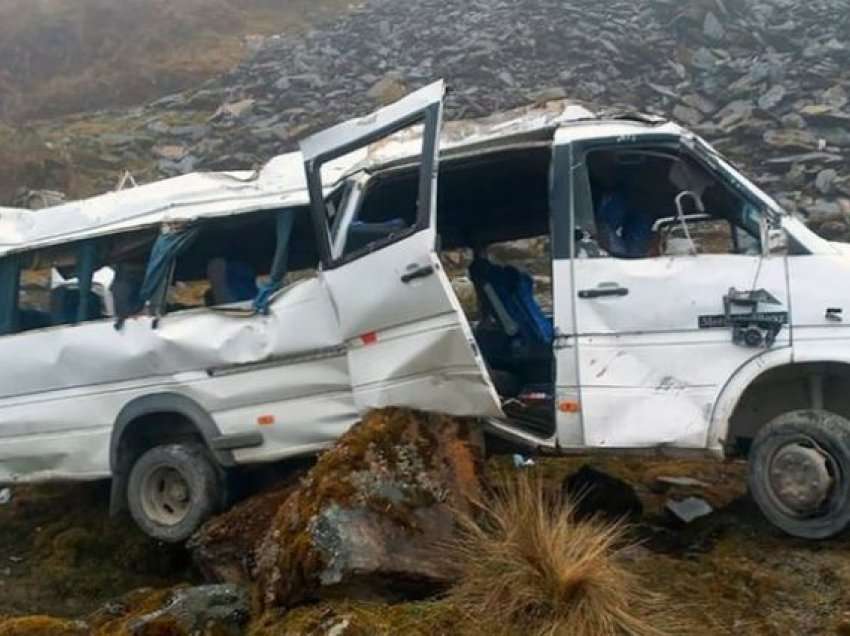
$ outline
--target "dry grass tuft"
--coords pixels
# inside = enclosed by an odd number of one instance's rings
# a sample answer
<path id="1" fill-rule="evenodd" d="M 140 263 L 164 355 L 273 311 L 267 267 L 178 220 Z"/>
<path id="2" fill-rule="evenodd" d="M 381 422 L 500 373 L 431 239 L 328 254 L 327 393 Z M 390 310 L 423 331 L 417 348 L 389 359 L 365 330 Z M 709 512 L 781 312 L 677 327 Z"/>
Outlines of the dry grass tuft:
<path id="1" fill-rule="evenodd" d="M 461 515 L 461 531 L 457 540 L 447 548 L 447 557 L 459 571 L 459 582 L 448 593 L 447 603 L 460 609 L 484 633 L 520 633 L 538 636 L 656 636 L 666 633 L 659 623 L 670 624 L 661 611 L 661 598 L 645 590 L 636 576 L 624 568 L 620 554 L 628 544 L 625 538 L 625 525 L 595 521 L 575 521 L 572 504 L 546 492 L 540 480 L 521 475 L 500 487 L 488 502 L 478 504 L 477 516 Z"/>

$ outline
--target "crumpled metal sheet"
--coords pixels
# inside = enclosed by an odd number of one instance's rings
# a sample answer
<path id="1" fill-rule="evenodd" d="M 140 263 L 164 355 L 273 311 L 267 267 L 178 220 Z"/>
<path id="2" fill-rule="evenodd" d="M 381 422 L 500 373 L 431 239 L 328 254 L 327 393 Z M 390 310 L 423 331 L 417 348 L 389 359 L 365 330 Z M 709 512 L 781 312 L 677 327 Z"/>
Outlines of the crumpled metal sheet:
<path id="1" fill-rule="evenodd" d="M 203 217 L 225 216 L 245 211 L 307 205 L 309 201 L 301 152 L 292 152 L 275 157 L 257 172 L 194 173 L 67 203 L 36 212 L 11 208 L 0 208 L 0 255 L 28 248 L 170 222 L 181 222 Z M 568 122 L 594 118 L 592 112 L 568 100 L 556 100 L 540 106 L 523 107 L 478 120 L 451 122 L 444 125 L 440 148 L 446 150 L 544 129 Z M 331 175 L 338 178 L 356 169 L 414 157 L 421 149 L 421 127 L 411 127 L 359 152 L 347 155 L 327 165 Z M 334 179 L 329 179 L 325 184 L 332 187 Z"/>
<path id="2" fill-rule="evenodd" d="M 241 450 L 236 458 L 250 462 L 273 449 L 278 456 L 313 450 L 335 438 L 360 417 L 353 402 L 345 348 L 339 338 L 333 308 L 324 284 L 317 278 L 299 282 L 279 294 L 268 316 L 254 315 L 247 309 L 242 315 L 202 309 L 165 316 L 154 330 L 151 316 L 130 317 L 118 331 L 108 319 L 66 328 L 25 332 L 4 340 L 4 354 L 15 358 L 15 374 L 4 374 L 0 394 L 0 481 L 32 481 L 62 477 L 105 477 L 110 471 L 108 452 L 115 419 L 123 407 L 137 397 L 177 391 L 207 408 L 223 435 L 257 429 L 258 410 L 276 423 L 261 430 L 270 442 L 264 448 Z"/>

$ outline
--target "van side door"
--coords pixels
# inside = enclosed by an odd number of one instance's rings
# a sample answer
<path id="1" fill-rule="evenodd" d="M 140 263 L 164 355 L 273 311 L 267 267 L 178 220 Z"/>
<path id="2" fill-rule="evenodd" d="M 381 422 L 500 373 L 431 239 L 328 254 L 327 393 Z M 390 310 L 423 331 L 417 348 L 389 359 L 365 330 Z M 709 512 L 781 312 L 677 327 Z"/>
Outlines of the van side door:
<path id="1" fill-rule="evenodd" d="M 573 395 L 580 395 L 583 446 L 614 448 L 657 447 L 705 448 L 717 398 L 726 382 L 741 366 L 784 350 L 790 358 L 789 308 L 785 258 L 767 254 L 760 244 L 760 219 L 764 212 L 757 201 L 689 153 L 674 137 L 642 142 L 639 137 L 627 140 L 616 138 L 578 142 L 574 150 L 571 185 L 574 224 L 571 287 L 565 287 L 573 307 L 572 359 L 559 362 L 559 372 L 573 364 Z"/>
<path id="2" fill-rule="evenodd" d="M 344 123 L 314 135 L 301 143 L 314 218 L 320 237 L 324 279 L 336 307 L 342 339 L 346 342 L 354 401 L 360 411 L 387 406 L 402 406 L 459 415 L 500 416 L 500 402 L 473 339 L 472 332 L 435 252 L 437 171 L 444 86 L 440 81 L 366 117 Z M 332 224 L 325 196 L 328 186 L 333 186 L 334 160 L 344 161 L 354 153 L 366 160 L 380 144 L 405 143 L 414 125 L 422 124 L 420 152 L 409 157 L 408 168 L 418 169 L 418 191 L 379 194 L 371 188 L 381 179 L 392 179 L 391 171 L 372 175 L 368 167 L 358 173 Z"/>

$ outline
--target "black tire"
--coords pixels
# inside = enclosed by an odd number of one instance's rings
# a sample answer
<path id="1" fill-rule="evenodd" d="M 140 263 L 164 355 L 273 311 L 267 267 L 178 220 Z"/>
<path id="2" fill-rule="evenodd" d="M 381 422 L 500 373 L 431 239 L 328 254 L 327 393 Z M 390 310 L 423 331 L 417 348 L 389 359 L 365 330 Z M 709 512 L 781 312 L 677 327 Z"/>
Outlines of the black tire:
<path id="1" fill-rule="evenodd" d="M 203 444 L 190 442 L 168 444 L 153 447 L 140 456 L 131 468 L 128 482 L 127 499 L 131 514 L 137 525 L 148 535 L 163 542 L 178 543 L 187 539 L 212 515 L 219 510 L 222 499 L 223 481 L 209 454 Z"/>
<path id="2" fill-rule="evenodd" d="M 836 414 L 821 410 L 800 410 L 786 413 L 772 420 L 757 433 L 750 450 L 748 469 L 748 483 L 751 495 L 765 516 L 771 523 L 792 536 L 809 539 L 825 539 L 839 534 L 850 525 L 850 421 Z"/>

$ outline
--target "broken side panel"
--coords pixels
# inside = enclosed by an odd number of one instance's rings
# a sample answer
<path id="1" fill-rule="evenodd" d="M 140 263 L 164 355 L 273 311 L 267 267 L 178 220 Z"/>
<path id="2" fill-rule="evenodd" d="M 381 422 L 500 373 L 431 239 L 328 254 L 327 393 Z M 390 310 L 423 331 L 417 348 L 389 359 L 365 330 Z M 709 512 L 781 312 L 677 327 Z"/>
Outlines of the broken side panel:
<path id="1" fill-rule="evenodd" d="M 475 347 L 473 336 L 426 233 L 418 233 L 406 239 L 323 274 L 339 311 L 341 329 L 346 341 L 355 402 L 360 410 L 394 405 L 464 415 L 501 416 L 498 398 Z"/>
<path id="2" fill-rule="evenodd" d="M 337 310 L 341 338 L 346 344 L 355 405 L 362 411 L 385 406 L 403 406 L 460 415 L 501 416 L 500 403 L 478 351 L 469 326 L 435 252 L 435 222 L 439 133 L 441 128 L 443 84 L 438 82 L 364 118 L 342 124 L 305 141 L 302 145 L 314 217 L 321 238 L 324 269 L 322 275 Z M 359 186 L 350 189 L 349 198 L 337 212 L 322 198 L 330 184 L 323 181 L 323 166 L 341 156 L 380 144 L 392 143 L 394 133 L 407 134 L 416 126 L 421 126 L 421 155 L 414 158 L 420 169 L 417 189 L 391 195 L 383 186 L 393 175 L 355 176 Z M 330 219 L 334 213 L 341 213 L 343 217 Z"/>

